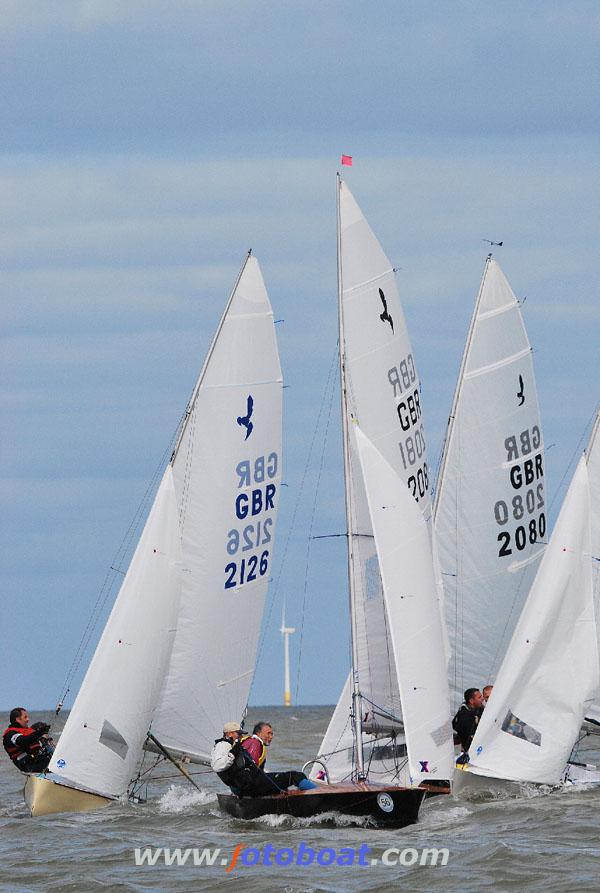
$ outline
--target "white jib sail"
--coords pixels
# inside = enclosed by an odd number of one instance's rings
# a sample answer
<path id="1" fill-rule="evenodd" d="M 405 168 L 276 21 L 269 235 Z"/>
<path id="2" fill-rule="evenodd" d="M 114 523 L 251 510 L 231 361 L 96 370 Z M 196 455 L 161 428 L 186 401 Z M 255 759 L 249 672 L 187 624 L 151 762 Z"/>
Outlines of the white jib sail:
<path id="1" fill-rule="evenodd" d="M 594 613 L 590 551 L 590 496 L 586 461 L 582 456 L 568 491 L 551 538 L 471 746 L 469 770 L 476 774 L 512 780 L 554 784 L 559 782 L 580 729 L 585 709 L 591 702 L 597 690 L 599 677 L 596 627 Z"/>
<path id="2" fill-rule="evenodd" d="M 451 779 L 454 768 L 453 736 L 450 721 L 450 696 L 447 681 L 447 668 L 430 537 L 424 518 L 405 484 L 366 436 L 355 425 L 355 432 L 381 571 L 397 677 L 399 685 L 411 780 L 414 784 L 433 779 Z"/>
<path id="3" fill-rule="evenodd" d="M 139 542 L 111 613 L 57 746 L 49 768 L 66 782 L 111 797 L 124 795 L 139 759 L 166 670 L 175 632 L 181 587 L 180 534 L 172 470 L 168 465 L 157 493 Z"/>
<path id="4" fill-rule="evenodd" d="M 340 339 L 345 361 L 348 390 L 346 397 L 349 418 L 358 420 L 362 430 L 375 445 L 409 489 L 428 522 L 431 515 L 429 492 L 430 467 L 428 462 L 422 410 L 420 383 L 392 266 L 346 184 L 339 181 L 339 226 L 341 290 L 343 329 Z M 372 748 L 379 728 L 401 732 L 401 708 L 380 574 L 360 465 L 354 442 L 350 437 L 350 474 L 346 484 L 351 511 L 357 632 L 359 657 L 358 668 L 363 704 L 365 759 L 369 766 L 369 777 L 383 782 L 397 778 L 397 760 L 389 748 Z M 333 780 L 347 779 L 353 768 L 352 732 L 350 728 L 351 686 L 346 682 L 319 752 Z"/>
<path id="5" fill-rule="evenodd" d="M 497 262 L 488 258 L 466 346 L 449 423 L 434 507 L 435 533 L 445 592 L 444 609 L 451 650 L 449 676 L 455 709 L 462 700 L 463 690 L 493 682 L 543 553 L 547 529 L 543 441 L 531 351 L 519 305 Z"/>
<path id="6" fill-rule="evenodd" d="M 265 598 L 272 569 L 274 534 L 280 492 L 282 427 L 282 379 L 271 307 L 257 260 L 249 256 L 236 285 L 195 390 L 173 463 L 182 539 L 182 594 L 178 624 L 169 670 L 152 725 L 152 732 L 165 747 L 201 760 L 208 759 L 215 739 L 221 735 L 223 722 L 242 720 L 252 681 Z"/>

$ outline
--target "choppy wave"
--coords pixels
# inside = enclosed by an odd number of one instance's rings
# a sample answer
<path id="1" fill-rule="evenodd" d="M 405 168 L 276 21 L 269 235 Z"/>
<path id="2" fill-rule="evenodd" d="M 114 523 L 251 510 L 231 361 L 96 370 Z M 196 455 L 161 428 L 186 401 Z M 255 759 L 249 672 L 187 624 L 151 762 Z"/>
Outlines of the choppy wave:
<path id="1" fill-rule="evenodd" d="M 371 823 L 368 816 L 354 816 L 342 814 L 334 811 L 329 811 L 310 817 L 296 817 L 288 815 L 280 815 L 270 814 L 256 818 L 253 822 L 266 825 L 273 828 L 308 828 L 323 825 L 334 825 L 341 828 L 348 827 L 370 827 Z"/>
<path id="2" fill-rule="evenodd" d="M 190 790 L 181 786 L 175 785 L 171 785 L 169 789 L 159 798 L 158 803 L 159 812 L 169 814 L 176 814 L 184 812 L 199 806 L 204 806 L 216 802 L 217 798 L 213 791 L 203 790 Z"/>

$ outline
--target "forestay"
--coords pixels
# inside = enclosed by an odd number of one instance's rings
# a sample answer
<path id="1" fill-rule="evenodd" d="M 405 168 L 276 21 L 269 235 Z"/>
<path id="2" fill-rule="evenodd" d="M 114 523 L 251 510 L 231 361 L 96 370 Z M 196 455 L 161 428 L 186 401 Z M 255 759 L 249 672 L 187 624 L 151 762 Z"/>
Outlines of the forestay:
<path id="1" fill-rule="evenodd" d="M 454 753 L 452 729 L 450 723 L 450 700 L 442 628 L 429 532 L 423 516 L 404 483 L 377 449 L 356 425 L 355 432 L 381 570 L 397 679 L 399 685 L 411 783 L 417 783 L 433 779 L 451 779 L 454 769 Z"/>
<path id="2" fill-rule="evenodd" d="M 445 592 L 444 607 L 451 652 L 449 675 L 455 708 L 461 702 L 463 689 L 493 682 L 543 552 L 547 528 L 544 468 L 544 447 L 530 346 L 523 322 L 519 304 L 497 263 L 489 257 L 486 265 L 469 332 L 449 422 L 434 508 L 435 531 Z"/>
<path id="3" fill-rule="evenodd" d="M 429 475 L 419 380 L 392 267 L 346 184 L 340 180 L 339 186 L 340 342 L 347 383 L 346 403 L 349 418 L 358 420 L 362 430 L 387 460 L 419 504 L 425 518 L 430 520 Z M 359 460 L 351 437 L 348 475 L 346 481 L 351 520 L 349 533 L 353 555 L 359 678 L 362 697 L 365 762 L 369 764 L 369 775 L 382 782 L 397 777 L 397 756 L 402 756 L 403 745 L 379 747 L 374 742 L 381 729 L 383 734 L 402 732 L 400 700 L 377 557 Z M 320 749 L 320 758 L 327 763 L 330 778 L 337 780 L 349 777 L 353 768 L 352 733 L 349 724 L 352 688 L 347 681 Z"/>
<path id="4" fill-rule="evenodd" d="M 188 754 L 192 759 L 207 760 L 225 721 L 241 720 L 246 707 L 255 664 L 263 608 L 272 566 L 273 546 L 281 477 L 282 409 L 282 380 L 271 307 L 257 260 L 249 256 L 232 295 L 189 406 L 187 418 L 172 462 L 182 539 L 182 596 L 176 635 L 169 669 L 152 727 L 153 734 L 171 751 Z"/>
<path id="5" fill-rule="evenodd" d="M 50 770 L 68 784 L 89 789 L 109 797 L 116 797 L 125 793 L 141 752 L 167 666 L 174 635 L 180 596 L 180 545 L 179 524 L 172 470 L 168 465 L 131 563 L 50 764 Z"/>
<path id="6" fill-rule="evenodd" d="M 585 710 L 596 693 L 599 679 L 597 637 L 594 613 L 590 548 L 590 499 L 587 464 L 582 456 L 568 491 L 553 533 L 498 675 L 491 697 L 484 711 L 471 747 L 469 772 L 512 780 L 554 784 L 559 782 L 580 729 Z"/>

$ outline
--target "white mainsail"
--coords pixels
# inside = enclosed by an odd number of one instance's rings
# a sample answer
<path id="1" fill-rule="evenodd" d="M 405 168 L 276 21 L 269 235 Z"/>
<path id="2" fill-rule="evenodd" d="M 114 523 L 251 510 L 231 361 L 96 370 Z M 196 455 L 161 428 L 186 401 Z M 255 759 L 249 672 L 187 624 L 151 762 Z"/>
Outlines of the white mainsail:
<path id="1" fill-rule="evenodd" d="M 452 728 L 450 722 L 450 697 L 447 681 L 447 667 L 429 530 L 421 512 L 405 484 L 366 436 L 355 425 L 355 433 L 380 565 L 397 677 L 399 685 L 411 783 L 418 783 L 433 779 L 451 779 L 454 768 L 454 752 Z"/>
<path id="2" fill-rule="evenodd" d="M 449 677 L 456 708 L 465 689 L 493 682 L 543 553 L 547 529 L 544 469 L 544 448 L 531 351 L 518 302 L 497 263 L 490 256 L 487 260 L 465 348 L 448 427 L 434 507 L 435 534 L 444 585 L 444 610 L 451 652 Z"/>
<path id="3" fill-rule="evenodd" d="M 282 379 L 271 306 L 257 260 L 249 256 L 223 318 L 191 402 L 186 422 L 172 462 L 182 539 L 182 592 L 178 623 L 169 669 L 152 724 L 152 732 L 168 750 L 189 755 L 192 759 L 207 760 L 224 722 L 243 719 L 252 680 L 265 598 L 272 569 L 272 555 L 281 479 L 282 410 Z"/>
<path id="4" fill-rule="evenodd" d="M 338 250 L 340 301 L 340 345 L 347 389 L 343 396 L 348 417 L 357 420 L 366 436 L 372 441 L 415 498 L 426 520 L 430 521 L 429 470 L 421 404 L 421 389 L 392 266 L 346 184 L 338 179 Z M 380 781 L 398 779 L 398 761 L 404 745 L 382 747 L 375 745 L 381 729 L 388 737 L 402 732 L 400 696 L 378 562 L 360 464 L 354 442 L 350 439 L 346 486 L 349 513 L 356 630 L 357 664 L 363 707 L 362 719 L 365 760 L 369 765 L 369 775 Z M 319 759 L 326 763 L 331 780 L 349 778 L 354 766 L 353 738 L 350 723 L 352 684 L 347 679 L 319 752 Z"/>
<path id="5" fill-rule="evenodd" d="M 251 683 L 265 598 L 272 565 L 272 555 L 281 476 L 282 380 L 271 308 L 257 260 L 249 254 L 229 300 L 186 413 L 179 440 L 163 478 L 133 558 L 50 765 L 49 780 L 111 798 L 125 794 L 150 727 L 161 744 L 197 759 L 207 758 L 213 741 L 227 719 L 242 720 Z M 47 783 L 34 778 L 28 800 L 35 813 L 98 807 L 98 799 L 69 801 L 59 793 L 53 798 Z"/>
<path id="6" fill-rule="evenodd" d="M 141 753 L 169 659 L 179 607 L 181 570 L 179 525 L 172 471 L 168 465 L 134 555 L 49 767 L 64 783 L 89 789 L 108 797 L 116 797 L 125 793 Z"/>
<path id="7" fill-rule="evenodd" d="M 582 456 L 569 488 L 550 541 L 498 675 L 492 694 L 483 713 L 470 749 L 469 774 L 512 780 L 552 784 L 560 781 L 573 746 L 579 733 L 585 710 L 597 692 L 599 680 L 597 635 L 594 611 L 590 549 L 590 499 L 587 464 Z"/>

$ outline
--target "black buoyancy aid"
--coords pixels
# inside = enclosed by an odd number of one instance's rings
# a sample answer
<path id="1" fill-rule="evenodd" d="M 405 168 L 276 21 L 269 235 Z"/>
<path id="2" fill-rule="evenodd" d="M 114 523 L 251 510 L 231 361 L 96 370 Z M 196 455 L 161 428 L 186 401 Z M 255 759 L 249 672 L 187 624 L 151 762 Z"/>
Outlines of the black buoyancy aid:
<path id="1" fill-rule="evenodd" d="M 235 756 L 233 764 L 228 768 L 217 773 L 218 776 L 227 786 L 240 787 L 244 777 L 244 774 L 247 770 L 247 761 L 244 752 L 240 745 L 239 751 Z M 215 745 L 222 741 L 226 741 L 231 744 L 229 739 L 223 737 L 215 741 Z"/>
<path id="2" fill-rule="evenodd" d="M 26 755 L 35 756 L 41 751 L 41 745 L 38 739 L 28 744 L 26 749 L 19 747 L 13 743 L 12 738 L 17 735 L 27 737 L 31 735 L 39 735 L 35 729 L 9 726 L 3 734 L 3 744 L 6 751 L 9 756 L 14 763 L 18 763 L 19 760 Z"/>

